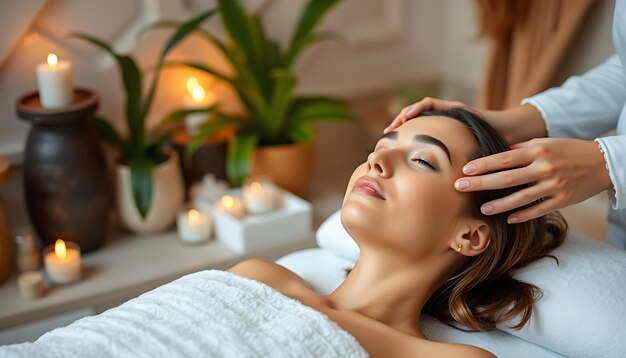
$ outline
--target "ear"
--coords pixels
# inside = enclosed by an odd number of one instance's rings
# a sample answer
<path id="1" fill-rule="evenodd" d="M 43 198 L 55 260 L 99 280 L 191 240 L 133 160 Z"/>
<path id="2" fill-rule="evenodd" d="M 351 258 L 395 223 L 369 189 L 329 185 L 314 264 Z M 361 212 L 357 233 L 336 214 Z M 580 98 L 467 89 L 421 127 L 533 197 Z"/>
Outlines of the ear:
<path id="1" fill-rule="evenodd" d="M 463 255 L 468 256 L 477 256 L 486 250 L 490 243 L 491 237 L 491 229 L 485 222 L 477 219 L 470 219 L 465 222 L 458 232 L 455 238 L 451 243 L 451 248 Z M 459 251 L 459 245 L 462 245 L 461 249 Z"/>

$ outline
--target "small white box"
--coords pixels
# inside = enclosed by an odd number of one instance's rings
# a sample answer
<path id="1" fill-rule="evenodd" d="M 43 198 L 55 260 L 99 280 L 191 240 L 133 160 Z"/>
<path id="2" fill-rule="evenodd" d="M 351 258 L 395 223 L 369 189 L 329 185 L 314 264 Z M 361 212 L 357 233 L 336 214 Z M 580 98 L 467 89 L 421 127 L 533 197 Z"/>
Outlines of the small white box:
<path id="1" fill-rule="evenodd" d="M 310 203 L 284 190 L 280 189 L 283 198 L 282 205 L 279 209 L 267 213 L 248 215 L 240 220 L 214 207 L 211 209 L 215 220 L 215 232 L 217 240 L 221 242 L 238 253 L 247 253 L 263 248 L 303 240 L 311 235 L 312 229 L 312 208 Z M 241 189 L 233 189 L 228 194 L 241 198 Z"/>

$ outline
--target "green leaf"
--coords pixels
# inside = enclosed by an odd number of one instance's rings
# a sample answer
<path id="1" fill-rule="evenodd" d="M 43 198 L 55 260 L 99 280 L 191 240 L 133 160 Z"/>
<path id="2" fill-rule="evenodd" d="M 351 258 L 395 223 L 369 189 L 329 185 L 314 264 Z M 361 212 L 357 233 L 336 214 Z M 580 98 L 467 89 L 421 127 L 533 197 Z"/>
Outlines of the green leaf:
<path id="1" fill-rule="evenodd" d="M 272 136 L 278 135 L 278 131 L 283 127 L 287 119 L 286 114 L 292 99 L 293 88 L 294 88 L 296 82 L 293 76 L 290 72 L 286 70 L 276 71 L 272 75 L 275 77 L 275 83 L 272 100 L 270 107 L 269 117 L 270 121 L 270 132 Z"/>
<path id="2" fill-rule="evenodd" d="M 163 64 L 164 67 L 182 66 L 187 67 L 204 72 L 223 80 L 233 84 L 233 79 L 225 75 L 209 66 L 198 62 L 186 61 L 168 61 Z"/>
<path id="3" fill-rule="evenodd" d="M 219 11 L 221 16 L 222 22 L 230 37 L 245 56 L 246 62 L 252 66 L 255 70 L 260 70 L 259 60 L 262 55 L 262 49 L 261 45 L 258 41 L 259 35 L 254 33 L 254 26 L 251 18 L 246 13 L 239 0 L 218 0 Z"/>
<path id="4" fill-rule="evenodd" d="M 162 123 L 169 124 L 176 124 L 180 123 L 185 120 L 188 115 L 198 113 L 211 113 L 216 110 L 216 106 L 209 106 L 211 107 L 204 108 L 182 109 L 175 110 L 167 114 L 162 121 Z"/>
<path id="5" fill-rule="evenodd" d="M 297 26 L 291 41 L 289 49 L 287 52 L 286 62 L 288 65 L 292 64 L 297 55 L 305 46 L 307 42 L 310 42 L 310 34 L 330 8 L 339 2 L 339 0 L 310 0 L 301 13 L 298 21 Z"/>
<path id="6" fill-rule="evenodd" d="M 149 87 L 148 93 L 142 107 L 142 116 L 146 116 L 151 106 L 156 88 L 158 83 L 160 69 L 164 60 L 168 53 L 182 41 L 203 22 L 216 13 L 217 9 L 211 9 L 188 21 L 179 26 L 174 33 L 169 39 L 161 52 L 156 68 L 156 72 Z"/>
<path id="7" fill-rule="evenodd" d="M 292 142 L 299 143 L 309 143 L 313 142 L 315 135 L 314 131 L 310 127 L 303 125 L 299 125 L 301 126 L 292 127 L 287 134 L 289 138 Z"/>
<path id="8" fill-rule="evenodd" d="M 129 130 L 130 145 L 128 149 L 131 155 L 140 153 L 143 147 L 144 133 L 144 119 L 141 107 L 141 76 L 138 68 L 134 60 L 129 56 L 117 54 L 110 46 L 99 39 L 87 34 L 79 33 L 73 33 L 69 35 L 84 40 L 106 51 L 114 57 L 120 68 L 125 90 L 127 95 L 126 102 L 126 117 Z"/>
<path id="9" fill-rule="evenodd" d="M 140 157 L 134 157 L 129 159 L 130 176 L 133 198 L 137 209 L 142 219 L 145 219 L 149 211 L 152 201 L 152 188 L 153 184 L 152 179 L 152 171 L 154 164 L 148 159 Z"/>
<path id="10" fill-rule="evenodd" d="M 227 174 L 230 182 L 233 186 L 238 187 L 242 185 L 245 178 L 248 176 L 255 149 L 259 139 L 258 134 L 252 133 L 240 132 L 230 141 L 227 153 Z"/>
<path id="11" fill-rule="evenodd" d="M 220 130 L 227 128 L 235 128 L 244 126 L 246 120 L 241 119 L 239 118 L 222 116 L 224 117 L 213 118 L 199 126 L 197 133 L 186 147 L 185 160 L 189 161 L 193 155 L 206 139 L 216 134 Z"/>
<path id="12" fill-rule="evenodd" d="M 353 121 L 354 117 L 350 112 L 345 102 L 339 100 L 327 97 L 301 97 L 294 100 L 290 113 L 289 127 L 294 128 L 298 127 L 306 123 L 319 122 L 348 121 Z"/>
<path id="13" fill-rule="evenodd" d="M 102 138 L 109 142 L 118 149 L 123 157 L 127 157 L 127 145 L 117 131 L 105 118 L 98 116 L 93 116 L 91 119 L 91 123 Z"/>

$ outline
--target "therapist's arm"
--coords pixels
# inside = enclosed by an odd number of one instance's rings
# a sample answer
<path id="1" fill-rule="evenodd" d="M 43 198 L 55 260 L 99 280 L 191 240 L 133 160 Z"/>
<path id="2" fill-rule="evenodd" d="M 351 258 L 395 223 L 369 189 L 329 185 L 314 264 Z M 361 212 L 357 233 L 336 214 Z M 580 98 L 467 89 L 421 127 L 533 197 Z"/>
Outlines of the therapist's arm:
<path id="1" fill-rule="evenodd" d="M 525 99 L 521 103 L 533 105 L 541 114 L 546 126 L 548 136 L 552 137 L 573 138 L 591 140 L 615 128 L 621 111 L 626 101 L 626 75 L 618 55 L 612 55 L 602 64 L 592 69 L 580 76 L 571 76 L 562 86 L 553 88 L 535 96 Z"/>

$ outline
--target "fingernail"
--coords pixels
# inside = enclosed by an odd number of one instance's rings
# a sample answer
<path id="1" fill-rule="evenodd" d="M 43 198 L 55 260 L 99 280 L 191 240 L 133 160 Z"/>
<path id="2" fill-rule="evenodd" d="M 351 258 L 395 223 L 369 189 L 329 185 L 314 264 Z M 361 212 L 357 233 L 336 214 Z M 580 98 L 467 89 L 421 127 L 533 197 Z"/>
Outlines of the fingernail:
<path id="1" fill-rule="evenodd" d="M 469 164 L 463 167 L 463 172 L 466 174 L 470 174 L 476 171 L 476 169 L 477 169 L 475 164 Z"/>
<path id="2" fill-rule="evenodd" d="M 405 113 L 405 117 L 407 117 L 413 114 L 412 111 L 413 111 L 415 107 L 413 106 L 411 106 Z"/>
<path id="3" fill-rule="evenodd" d="M 510 224 L 516 223 L 520 220 L 516 217 L 511 217 L 507 219 L 507 222 Z"/>
<path id="4" fill-rule="evenodd" d="M 484 214 L 488 214 L 492 212 L 493 212 L 494 208 L 492 205 L 483 205 L 481 208 L 481 212 Z"/>
<path id="5" fill-rule="evenodd" d="M 459 190 L 463 190 L 469 188 L 470 186 L 470 184 L 468 180 L 459 180 L 455 182 L 455 188 Z"/>

